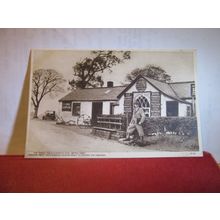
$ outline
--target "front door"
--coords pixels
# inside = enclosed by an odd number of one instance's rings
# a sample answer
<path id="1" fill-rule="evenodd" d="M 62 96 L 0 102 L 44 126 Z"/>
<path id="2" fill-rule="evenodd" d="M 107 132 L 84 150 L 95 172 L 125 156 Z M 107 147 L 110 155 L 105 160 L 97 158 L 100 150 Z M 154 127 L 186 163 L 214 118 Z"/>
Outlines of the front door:
<path id="1" fill-rule="evenodd" d="M 97 116 L 102 114 L 102 110 L 103 104 L 102 102 L 93 102 L 92 105 L 92 124 L 96 124 L 97 122 Z"/>

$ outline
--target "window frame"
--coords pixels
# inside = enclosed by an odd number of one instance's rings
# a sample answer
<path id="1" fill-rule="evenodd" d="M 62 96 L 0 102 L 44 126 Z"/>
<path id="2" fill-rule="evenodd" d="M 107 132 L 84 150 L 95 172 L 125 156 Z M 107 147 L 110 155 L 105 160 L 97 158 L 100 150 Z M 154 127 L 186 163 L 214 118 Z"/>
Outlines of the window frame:
<path id="1" fill-rule="evenodd" d="M 179 117 L 179 102 L 177 101 L 166 101 L 166 117 Z M 171 104 L 172 103 L 176 103 L 177 105 L 177 115 L 168 115 L 168 103 Z"/>
<path id="2" fill-rule="evenodd" d="M 192 114 L 192 109 L 191 105 L 187 105 L 186 112 L 187 110 L 187 115 L 186 113 L 187 117 L 190 117 Z"/>
<path id="3" fill-rule="evenodd" d="M 72 110 L 72 102 L 70 101 L 63 101 L 62 104 L 62 112 L 71 112 Z M 69 104 L 69 105 L 68 109 L 65 105 L 66 105 Z"/>
<path id="4" fill-rule="evenodd" d="M 192 83 L 191 86 L 191 96 L 194 97 L 195 97 L 195 83 Z"/>
<path id="5" fill-rule="evenodd" d="M 151 111 L 150 101 L 149 103 L 148 97 L 145 96 L 147 95 L 143 95 L 147 93 L 146 92 L 141 94 L 142 93 L 137 92 L 140 94 L 135 97 L 135 101 L 136 101 L 140 98 L 142 97 L 147 100 L 148 106 L 146 107 L 142 107 L 141 105 L 141 109 L 142 108 L 144 112 L 146 117 L 151 117 L 151 116 L 150 112 L 151 113 L 150 109 Z"/>

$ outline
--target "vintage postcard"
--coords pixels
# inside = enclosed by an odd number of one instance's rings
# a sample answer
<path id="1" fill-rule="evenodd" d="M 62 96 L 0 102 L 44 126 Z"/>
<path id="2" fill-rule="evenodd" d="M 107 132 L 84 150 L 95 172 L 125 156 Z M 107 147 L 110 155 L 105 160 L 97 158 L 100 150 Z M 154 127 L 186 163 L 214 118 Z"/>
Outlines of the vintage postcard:
<path id="1" fill-rule="evenodd" d="M 31 50 L 31 68 L 28 124 L 25 156 L 35 158 L 61 157 L 70 158 L 108 158 L 165 157 L 202 156 L 199 120 L 195 74 L 196 70 L 195 57 L 195 50 L 163 50 L 159 51 L 153 50 L 147 51 L 141 50 L 47 50 Z"/>

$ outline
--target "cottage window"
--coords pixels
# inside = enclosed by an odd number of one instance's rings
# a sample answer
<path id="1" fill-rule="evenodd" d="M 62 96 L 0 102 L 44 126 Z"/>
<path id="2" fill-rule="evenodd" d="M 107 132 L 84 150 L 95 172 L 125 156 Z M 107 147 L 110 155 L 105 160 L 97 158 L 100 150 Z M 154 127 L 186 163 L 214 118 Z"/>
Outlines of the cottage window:
<path id="1" fill-rule="evenodd" d="M 187 106 L 187 116 L 191 116 L 191 106 Z"/>
<path id="2" fill-rule="evenodd" d="M 194 97 L 195 97 L 195 84 L 191 84 L 191 96 Z"/>
<path id="3" fill-rule="evenodd" d="M 80 103 L 73 103 L 72 114 L 74 116 L 80 116 L 80 110 L 81 106 Z"/>
<path id="4" fill-rule="evenodd" d="M 62 111 L 71 111 L 71 102 L 62 102 Z"/>
<path id="5" fill-rule="evenodd" d="M 147 117 L 151 116 L 150 115 L 150 106 L 148 100 L 145 96 L 142 95 L 136 99 L 136 102 L 138 102 L 139 106 L 143 109 L 146 116 Z"/>
<path id="6" fill-rule="evenodd" d="M 178 116 L 178 110 L 179 112 L 178 106 L 178 102 L 176 101 L 168 101 L 167 100 L 166 105 L 167 116 Z"/>

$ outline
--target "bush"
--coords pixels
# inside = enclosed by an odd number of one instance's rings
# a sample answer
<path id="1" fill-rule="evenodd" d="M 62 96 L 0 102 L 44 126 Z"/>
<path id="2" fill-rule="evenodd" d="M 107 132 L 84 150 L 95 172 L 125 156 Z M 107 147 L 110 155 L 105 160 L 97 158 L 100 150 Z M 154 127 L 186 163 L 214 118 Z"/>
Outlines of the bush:
<path id="1" fill-rule="evenodd" d="M 192 137 L 197 135 L 197 121 L 196 117 L 150 117 L 146 119 L 143 125 L 145 135 L 165 134 L 168 133 L 178 135 L 184 135 Z M 123 114 L 118 114 L 120 115 L 99 115 L 102 117 L 106 119 L 111 118 L 111 121 L 115 122 L 119 118 L 121 119 L 122 125 L 119 130 L 126 131 L 126 129 L 130 121 L 131 116 L 129 115 L 127 116 Z"/>
<path id="2" fill-rule="evenodd" d="M 150 118 L 146 118 L 145 122 L 143 124 L 144 131 L 146 135 L 160 134 L 164 134 L 167 133 L 180 135 L 195 136 L 197 135 L 197 121 L 196 117 L 152 117 Z"/>

